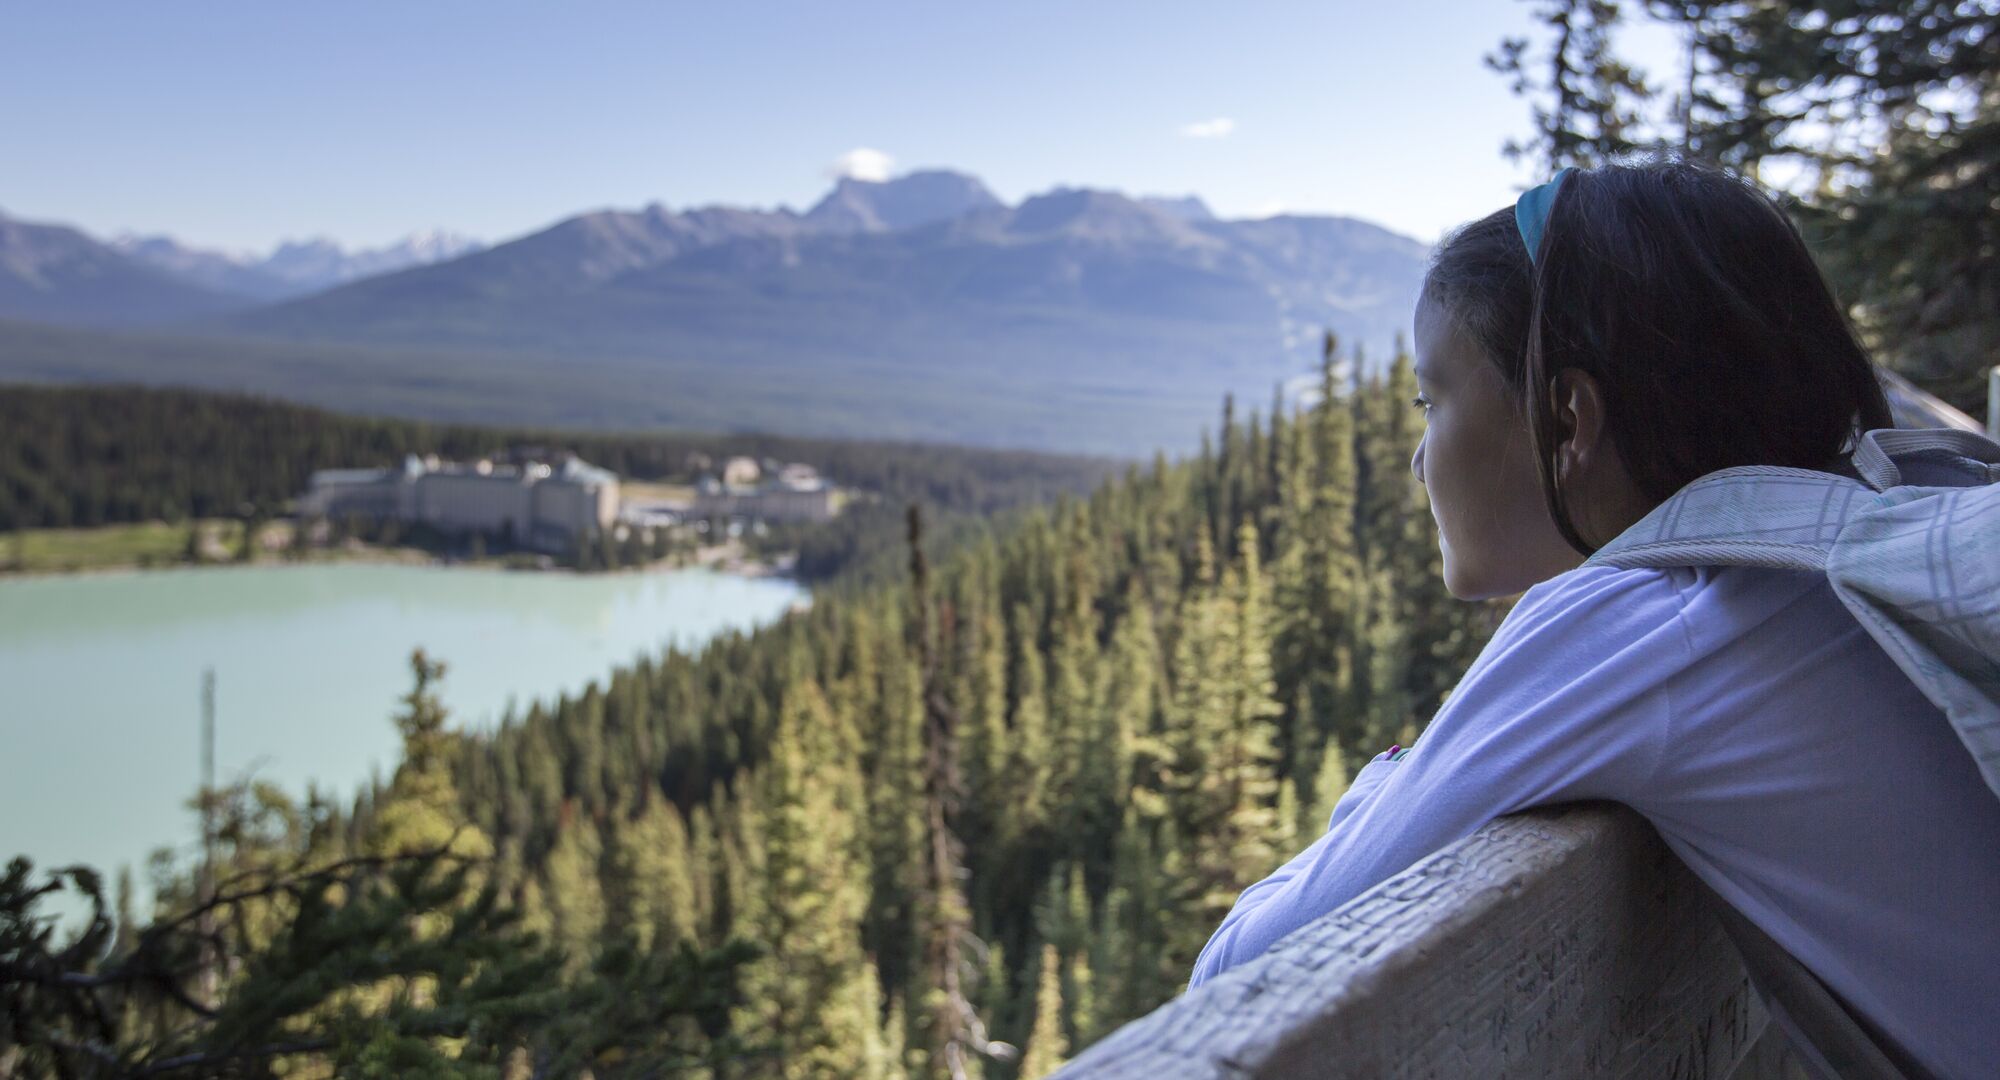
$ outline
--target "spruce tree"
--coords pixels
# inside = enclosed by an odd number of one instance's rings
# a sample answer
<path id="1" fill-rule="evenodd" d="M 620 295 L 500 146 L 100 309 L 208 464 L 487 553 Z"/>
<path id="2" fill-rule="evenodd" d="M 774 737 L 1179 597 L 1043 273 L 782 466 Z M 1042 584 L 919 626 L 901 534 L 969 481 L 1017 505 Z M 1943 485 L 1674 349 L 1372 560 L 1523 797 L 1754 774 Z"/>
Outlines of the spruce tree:
<path id="1" fill-rule="evenodd" d="M 1098 696 L 1098 620 L 1094 605 L 1096 590 L 1084 552 L 1072 546 L 1067 555 L 1066 591 L 1054 622 L 1049 653 L 1049 742 L 1048 799 L 1056 811 L 1055 832 L 1072 845 L 1071 857 L 1081 853 L 1073 848 L 1086 824 L 1087 804 L 1095 794 L 1086 789 L 1080 771 L 1087 767 L 1092 747 L 1106 745 L 1111 739 L 1103 729 L 1107 714 Z"/>
<path id="2" fill-rule="evenodd" d="M 1135 761 L 1143 749 L 1156 756 L 1160 749 L 1155 732 L 1162 675 L 1160 668 L 1160 645 L 1151 608 L 1135 578 L 1127 584 L 1123 617 L 1118 621 L 1100 665 L 1101 720 L 1090 743 L 1084 748 L 1079 787 L 1081 830 L 1079 845 L 1086 866 L 1100 881 L 1109 878 L 1109 861 L 1135 780 Z"/>
<path id="3" fill-rule="evenodd" d="M 455 745 L 445 727 L 449 716 L 437 697 L 433 685 L 444 676 L 445 664 L 430 659 L 420 648 L 410 656 L 415 685 L 403 699 L 403 710 L 394 720 L 402 739 L 402 759 L 392 779 L 386 799 L 375 809 L 369 849 L 381 853 L 402 853 L 426 850 L 450 843 L 452 852 L 471 858 L 491 855 L 492 844 L 479 830 L 463 823 L 460 797 L 451 768 Z"/>
<path id="4" fill-rule="evenodd" d="M 1223 588 L 1229 599 L 1229 623 L 1224 656 L 1228 675 L 1225 725 L 1214 764 L 1223 772 L 1228 800 L 1225 841 L 1210 850 L 1226 864 L 1234 891 L 1240 892 L 1275 866 L 1293 834 L 1291 824 L 1279 821 L 1276 804 L 1279 793 L 1275 719 L 1282 711 L 1274 697 L 1268 608 L 1255 526 L 1245 521 L 1238 529 L 1239 562 L 1225 576 Z"/>
<path id="5" fill-rule="evenodd" d="M 1039 829 L 1049 821 L 1050 780 L 1053 770 L 1046 677 L 1038 631 L 1030 607 L 1017 603 L 1012 607 L 1013 666 L 1011 695 L 1013 703 L 1010 743 L 1010 813 L 1005 827 L 1016 837 Z"/>
<path id="6" fill-rule="evenodd" d="M 642 952 L 671 947 L 683 940 L 696 940 L 699 915 L 695 901 L 695 860 L 691 854 L 688 833 L 679 811 L 663 800 L 652 800 L 640 814 L 609 833 L 611 846 L 606 875 L 607 912 L 606 929 L 615 939 L 628 941 Z"/>
<path id="7" fill-rule="evenodd" d="M 975 614 L 969 647 L 974 655 L 967 675 L 970 715 L 961 746 L 967 792 L 964 817 L 967 846 L 976 861 L 993 848 L 1013 810 L 1008 800 L 1012 782 L 1008 769 L 1013 750 L 1008 728 L 1008 638 L 994 598 L 984 595 Z"/>
<path id="8" fill-rule="evenodd" d="M 589 817 L 577 816 L 559 831 L 556 843 L 548 855 L 544 870 L 545 888 L 543 896 L 552 920 L 552 937 L 569 959 L 569 971 L 574 975 L 588 966 L 606 924 L 607 906 L 599 868 L 604 856 L 602 837 L 596 825 Z"/>
<path id="9" fill-rule="evenodd" d="M 1640 106 L 1652 92 L 1642 74 L 1615 56 L 1613 40 L 1623 12 L 1614 0 L 1535 0 L 1537 20 L 1547 27 L 1551 45 L 1542 60 L 1547 72 L 1537 76 L 1528 38 L 1508 38 L 1484 60 L 1491 70 L 1510 77 L 1513 93 L 1531 96 L 1534 133 L 1526 142 L 1510 140 L 1502 148 L 1509 159 L 1530 159 L 1545 177 L 1566 164 L 1596 165 L 1619 157 L 1645 145 Z"/>
<path id="10" fill-rule="evenodd" d="M 1052 1074 L 1067 1061 L 1069 1050 L 1062 1023 L 1063 1007 L 1058 952 L 1052 944 L 1044 944 L 1041 950 L 1033 1026 L 1028 1038 L 1018 1074 L 1021 1080 L 1039 1080 Z"/>
<path id="11" fill-rule="evenodd" d="M 763 829 L 760 865 L 742 887 L 757 898 L 738 929 L 768 951 L 744 972 L 748 1029 L 779 1044 L 781 1060 L 774 1075 L 885 1077 L 880 982 L 861 947 L 860 930 L 868 901 L 864 873 L 853 857 L 856 807 L 840 805 L 841 784 L 832 778 L 853 764 L 838 759 L 833 717 L 818 686 L 809 680 L 786 688 L 777 729 L 761 776 Z"/>
<path id="12" fill-rule="evenodd" d="M 1277 605 L 1282 613 L 1276 633 L 1274 678 L 1281 701 L 1294 700 L 1300 686 L 1307 686 L 1320 709 L 1321 731 L 1290 731 L 1288 741 L 1322 742 L 1328 735 L 1358 741 L 1362 733 L 1353 719 L 1357 706 L 1354 655 L 1360 571 L 1353 528 L 1357 488 L 1352 412 L 1340 388 L 1336 363 L 1337 341 L 1330 331 L 1324 341 L 1317 402 L 1301 423 L 1299 473 L 1286 502 L 1297 506 L 1298 538 L 1286 548 L 1276 573 Z"/>

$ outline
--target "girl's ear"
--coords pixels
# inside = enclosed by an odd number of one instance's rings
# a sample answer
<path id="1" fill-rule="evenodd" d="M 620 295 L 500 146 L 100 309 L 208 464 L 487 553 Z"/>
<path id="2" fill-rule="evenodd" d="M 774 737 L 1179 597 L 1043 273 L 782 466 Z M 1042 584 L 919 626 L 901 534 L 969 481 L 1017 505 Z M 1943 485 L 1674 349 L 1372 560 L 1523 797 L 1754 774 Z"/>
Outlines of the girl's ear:
<path id="1" fill-rule="evenodd" d="M 1551 381 L 1551 397 L 1559 438 L 1556 454 L 1556 474 L 1559 484 L 1596 465 L 1605 450 L 1609 449 L 1605 403 L 1601 386 L 1593 376 L 1579 369 L 1569 368 L 1558 373 Z"/>
<path id="2" fill-rule="evenodd" d="M 1600 546 L 1646 515 L 1656 504 L 1637 486 L 1610 433 L 1611 420 L 1601 384 L 1590 374 L 1573 368 L 1560 372 L 1552 381 L 1554 410 L 1560 439 L 1554 455 L 1557 484 L 1571 510 L 1573 526 L 1588 545 Z"/>

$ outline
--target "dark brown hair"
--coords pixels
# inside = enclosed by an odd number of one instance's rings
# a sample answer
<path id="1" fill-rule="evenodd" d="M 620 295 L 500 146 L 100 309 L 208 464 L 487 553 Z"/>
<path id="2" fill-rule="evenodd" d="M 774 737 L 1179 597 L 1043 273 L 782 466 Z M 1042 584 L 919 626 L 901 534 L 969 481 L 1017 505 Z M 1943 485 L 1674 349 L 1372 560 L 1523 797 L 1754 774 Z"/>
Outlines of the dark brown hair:
<path id="1" fill-rule="evenodd" d="M 1859 432 L 1893 425 L 1875 370 L 1794 225 L 1775 202 L 1750 182 L 1717 169 L 1678 160 L 1575 170 L 1560 186 L 1532 263 L 1509 207 L 1453 231 L 1437 246 L 1422 291 L 1497 364 L 1530 428 L 1549 512 L 1565 539 L 1582 554 L 1594 550 L 1578 534 L 1555 476 L 1556 455 L 1565 434 L 1556 414 L 1554 380 L 1570 368 L 1591 374 L 1604 393 L 1612 442 L 1642 492 L 1657 504 L 1705 473 L 1736 466 L 1767 465 L 1837 471 Z"/>

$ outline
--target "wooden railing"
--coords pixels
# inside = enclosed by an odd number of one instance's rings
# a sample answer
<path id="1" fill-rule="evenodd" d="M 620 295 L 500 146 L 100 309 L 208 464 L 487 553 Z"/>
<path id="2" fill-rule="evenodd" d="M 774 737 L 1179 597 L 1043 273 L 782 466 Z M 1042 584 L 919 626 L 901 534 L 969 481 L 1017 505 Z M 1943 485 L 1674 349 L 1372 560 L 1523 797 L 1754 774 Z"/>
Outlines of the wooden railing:
<path id="1" fill-rule="evenodd" d="M 1987 436 L 2000 442 L 2000 365 L 1996 365 L 1988 371 L 1988 387 L 1986 429 Z"/>
<path id="2" fill-rule="evenodd" d="M 1270 951 L 1125 1026 L 1083 1053 L 1057 1074 L 1065 1080 L 1089 1078 L 1562 1077 L 1766 1078 L 1804 1075 L 1764 1011 L 1702 888 L 1641 817 L 1622 807 L 1581 803 L 1502 818 L 1287 937 Z"/>

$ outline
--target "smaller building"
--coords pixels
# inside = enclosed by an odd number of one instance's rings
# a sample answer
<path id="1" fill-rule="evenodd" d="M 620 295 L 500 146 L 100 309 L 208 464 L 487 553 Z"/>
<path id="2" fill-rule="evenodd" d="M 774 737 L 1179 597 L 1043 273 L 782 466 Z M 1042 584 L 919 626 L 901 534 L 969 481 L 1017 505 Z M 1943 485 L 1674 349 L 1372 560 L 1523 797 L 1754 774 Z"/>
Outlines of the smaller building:
<path id="1" fill-rule="evenodd" d="M 811 466 L 794 463 L 777 468 L 773 479 L 759 480 L 765 473 L 754 460 L 742 456 L 726 462 L 721 479 L 706 476 L 698 483 L 691 515 L 698 518 L 739 518 L 773 522 L 830 520 L 834 515 L 834 490 Z"/>
<path id="2" fill-rule="evenodd" d="M 747 456 L 736 456 L 728 459 L 722 469 L 721 482 L 724 486 L 744 488 L 756 487 L 761 479 L 762 472 L 757 460 Z"/>

